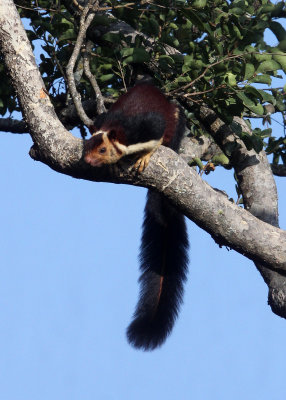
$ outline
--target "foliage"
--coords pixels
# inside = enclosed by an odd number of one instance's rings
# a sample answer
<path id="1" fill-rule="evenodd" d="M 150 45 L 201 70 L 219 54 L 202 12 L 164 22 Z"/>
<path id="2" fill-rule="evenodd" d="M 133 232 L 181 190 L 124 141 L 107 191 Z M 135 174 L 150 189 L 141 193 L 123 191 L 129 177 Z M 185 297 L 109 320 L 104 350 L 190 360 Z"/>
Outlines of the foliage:
<path id="1" fill-rule="evenodd" d="M 182 102 L 189 113 L 190 129 L 193 134 L 202 134 L 200 125 L 192 112 L 194 108 L 204 103 L 217 112 L 225 122 L 231 123 L 233 116 L 256 117 L 268 124 L 270 120 L 267 105 L 271 105 L 273 111 L 282 113 L 285 122 L 286 103 L 285 98 L 286 84 L 283 88 L 283 71 L 286 72 L 286 32 L 278 19 L 286 16 L 285 2 L 274 3 L 268 0 L 236 0 L 232 1 L 220 0 L 183 0 L 135 1 L 100 1 L 100 12 L 96 15 L 88 32 L 89 37 L 94 43 L 90 62 L 90 66 L 104 95 L 117 97 L 125 86 L 132 85 L 139 73 L 149 73 L 163 90 Z M 61 108 L 69 97 L 65 69 L 72 52 L 79 29 L 79 13 L 76 5 L 69 1 L 51 0 L 23 0 L 17 2 L 19 12 L 24 20 L 30 40 L 40 54 L 37 60 L 46 85 L 56 108 Z M 286 162 L 286 144 L 285 131 L 278 138 L 273 137 L 271 130 L 268 126 L 266 130 L 254 129 L 252 136 L 244 132 L 238 132 L 248 147 L 260 151 L 264 146 L 269 154 L 273 153 L 275 163 L 281 161 Z M 7 81 L 1 79 L 0 98 L 0 112 L 3 116 L 7 110 L 11 112 L 19 107 Z M 94 96 L 91 86 L 82 71 L 82 64 L 79 59 L 77 66 L 78 87 L 83 100 Z M 107 29 L 118 20 L 124 21 L 142 34 L 135 37 L 124 31 L 117 32 Z M 277 39 L 277 46 L 271 46 L 265 42 L 264 37 L 266 29 L 271 30 Z M 272 84 L 273 78 L 281 78 L 281 87 L 276 87 Z M 0 65 L 0 76 L 4 73 Z"/>

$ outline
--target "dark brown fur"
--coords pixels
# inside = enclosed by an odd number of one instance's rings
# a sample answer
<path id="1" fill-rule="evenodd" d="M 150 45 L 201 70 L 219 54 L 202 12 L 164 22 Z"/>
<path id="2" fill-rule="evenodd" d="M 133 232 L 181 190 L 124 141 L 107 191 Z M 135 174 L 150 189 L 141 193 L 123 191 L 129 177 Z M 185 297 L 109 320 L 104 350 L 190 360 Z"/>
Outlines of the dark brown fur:
<path id="1" fill-rule="evenodd" d="M 184 217 L 159 193 L 149 190 L 145 210 L 140 255 L 140 294 L 132 322 L 128 328 L 127 335 L 129 342 L 137 348 L 145 350 L 151 350 L 161 345 L 170 333 L 177 317 L 183 294 L 183 284 L 186 278 L 188 258 L 187 254 L 188 246 L 188 241 Z M 147 166 L 150 156 L 161 143 L 178 152 L 185 125 L 184 117 L 179 107 L 169 102 L 160 90 L 149 84 L 139 84 L 118 99 L 107 114 L 101 115 L 96 122 L 96 131 L 93 137 L 85 142 L 85 162 L 98 167 L 104 164 L 109 164 L 117 162 L 126 154 L 141 152 L 140 157 L 135 164 L 140 172 Z"/>

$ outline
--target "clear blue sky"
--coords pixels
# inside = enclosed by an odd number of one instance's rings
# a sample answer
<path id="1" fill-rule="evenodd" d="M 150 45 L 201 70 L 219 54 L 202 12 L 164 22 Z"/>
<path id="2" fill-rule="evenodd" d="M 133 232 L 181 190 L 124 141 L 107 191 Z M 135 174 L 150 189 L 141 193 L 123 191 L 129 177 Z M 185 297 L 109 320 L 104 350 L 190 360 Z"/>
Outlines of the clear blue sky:
<path id="1" fill-rule="evenodd" d="M 267 287 L 251 262 L 235 252 L 219 248 L 208 235 L 192 223 L 188 223 L 191 244 L 189 280 L 186 286 L 185 301 L 173 333 L 162 348 L 150 353 L 136 351 L 127 344 L 125 333 L 137 300 L 139 275 L 137 257 L 145 195 L 144 189 L 119 185 L 94 183 L 77 180 L 57 173 L 30 158 L 28 152 L 32 142 L 28 135 L 0 134 L 2 194 L 0 200 L 1 229 L 0 234 L 0 398 L 4 400 L 135 400 L 147 399 L 182 400 L 249 400 L 285 400 L 286 322 L 272 313 L 267 303 Z M 217 172 L 210 177 L 212 184 L 234 196 L 232 172 Z M 285 198 L 286 194 L 285 180 L 277 178 L 280 203 L 280 226 L 286 228 Z M 282 129 L 274 123 L 274 130 Z"/>

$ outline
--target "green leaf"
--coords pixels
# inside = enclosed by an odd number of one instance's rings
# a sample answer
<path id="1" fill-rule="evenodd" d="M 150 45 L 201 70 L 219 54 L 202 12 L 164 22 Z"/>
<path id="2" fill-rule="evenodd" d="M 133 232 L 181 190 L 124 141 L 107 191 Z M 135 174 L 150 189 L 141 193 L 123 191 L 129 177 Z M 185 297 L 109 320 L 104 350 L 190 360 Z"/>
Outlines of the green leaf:
<path id="1" fill-rule="evenodd" d="M 114 78 L 114 74 L 107 74 L 105 75 L 101 75 L 99 78 L 99 79 L 101 82 L 105 82 L 110 80 Z"/>
<path id="2" fill-rule="evenodd" d="M 102 70 L 108 70 L 112 69 L 112 66 L 114 66 L 110 63 L 106 64 L 104 64 L 100 65 L 99 69 Z"/>
<path id="3" fill-rule="evenodd" d="M 274 5 L 274 7 L 272 11 L 271 12 L 271 17 L 285 17 L 284 12 L 283 14 L 283 9 L 285 6 L 285 1 L 281 1 Z"/>
<path id="4" fill-rule="evenodd" d="M 244 94 L 246 93 L 240 92 L 238 93 L 237 94 L 237 95 L 243 103 L 245 105 L 248 107 L 251 107 L 256 104 L 246 95 Z"/>
<path id="5" fill-rule="evenodd" d="M 166 72 L 175 67 L 175 62 L 173 58 L 169 56 L 165 55 L 163 55 L 159 57 L 159 68 L 163 69 L 161 70 Z"/>
<path id="6" fill-rule="evenodd" d="M 269 27 L 275 35 L 277 38 L 279 42 L 286 39 L 286 32 L 282 25 L 278 22 L 274 21 L 271 21 L 269 25 Z"/>
<path id="7" fill-rule="evenodd" d="M 272 81 L 271 76 L 267 75 L 258 75 L 248 81 L 251 83 L 264 83 L 270 85 Z"/>
<path id="8" fill-rule="evenodd" d="M 187 83 L 191 82 L 191 78 L 188 76 L 181 76 L 179 77 L 175 80 L 179 83 Z"/>
<path id="9" fill-rule="evenodd" d="M 254 54 L 254 57 L 257 61 L 262 63 L 264 61 L 272 60 L 272 55 L 270 54 L 261 53 L 259 54 Z"/>
<path id="10" fill-rule="evenodd" d="M 191 164 L 195 163 L 195 165 L 197 165 L 201 171 L 204 167 L 204 166 L 200 158 L 196 157 L 191 161 Z"/>
<path id="11" fill-rule="evenodd" d="M 150 29 L 152 33 L 156 36 L 158 36 L 160 31 L 160 26 L 156 19 L 154 18 L 150 18 L 148 22 L 149 22 Z"/>
<path id="12" fill-rule="evenodd" d="M 245 12 L 246 11 L 242 8 L 235 7 L 231 8 L 231 13 L 235 15 L 243 15 Z"/>
<path id="13" fill-rule="evenodd" d="M 27 35 L 30 41 L 37 40 L 38 38 L 38 36 L 33 32 L 35 31 L 30 30 L 26 30 Z"/>
<path id="14" fill-rule="evenodd" d="M 175 29 L 173 30 L 178 30 L 179 28 L 177 24 L 176 26 L 176 24 L 172 22 L 172 23 L 169 24 L 169 27 Z"/>
<path id="15" fill-rule="evenodd" d="M 254 149 L 258 154 L 263 148 L 263 139 L 258 135 L 250 134 L 247 132 L 242 132 L 241 137 L 248 150 Z"/>
<path id="16" fill-rule="evenodd" d="M 207 3 L 207 0 L 194 0 L 192 3 L 192 7 L 197 9 L 201 9 L 205 7 Z"/>
<path id="17" fill-rule="evenodd" d="M 72 40 L 76 38 L 77 36 L 73 28 L 69 28 L 71 29 L 67 29 L 63 34 L 59 36 L 59 42 L 62 41 Z"/>
<path id="18" fill-rule="evenodd" d="M 286 53 L 284 53 L 280 51 L 277 50 L 277 52 L 276 50 L 274 55 L 273 53 L 273 59 L 278 62 L 285 73 L 286 73 Z M 280 69 L 279 67 L 278 69 Z"/>
<path id="19" fill-rule="evenodd" d="M 234 33 L 237 35 L 235 36 L 241 40 L 243 37 L 243 36 L 237 26 L 233 25 L 233 28 L 232 26 Z"/>
<path id="20" fill-rule="evenodd" d="M 263 102 L 267 102 L 273 104 L 275 107 L 276 103 L 276 100 L 274 96 L 267 92 L 261 89 L 257 89 L 257 90 L 261 96 Z"/>
<path id="21" fill-rule="evenodd" d="M 185 56 L 184 59 L 184 64 L 182 68 L 182 72 L 184 73 L 189 71 L 192 70 L 200 70 L 203 68 L 204 64 L 201 60 L 193 59 L 193 56 Z"/>
<path id="22" fill-rule="evenodd" d="M 248 80 L 249 78 L 253 77 L 255 70 L 255 68 L 253 64 L 247 63 L 245 65 L 244 80 Z"/>
<path id="23" fill-rule="evenodd" d="M 262 105 L 260 104 L 256 104 L 258 105 L 254 105 L 248 108 L 250 109 L 250 110 L 258 115 L 261 115 L 261 117 L 264 113 L 264 109 Z"/>
<path id="24" fill-rule="evenodd" d="M 175 63 L 174 59 L 171 57 L 167 55 L 162 55 L 159 57 L 159 61 L 164 61 L 164 62 L 169 64 L 170 65 L 174 65 Z"/>
<path id="25" fill-rule="evenodd" d="M 277 100 L 276 106 L 278 110 L 282 112 L 282 111 L 286 111 L 286 106 L 285 102 L 284 102 L 281 100 Z"/>
<path id="26" fill-rule="evenodd" d="M 221 153 L 216 155 L 212 158 L 212 162 L 216 165 L 228 165 L 230 163 L 229 158 L 223 153 Z"/>
<path id="27" fill-rule="evenodd" d="M 186 55 L 184 58 L 184 65 L 189 66 L 190 66 L 194 59 L 193 55 Z"/>
<path id="28" fill-rule="evenodd" d="M 234 151 L 238 149 L 238 144 L 235 142 L 227 142 L 224 147 L 224 151 L 226 155 L 230 157 Z"/>
<path id="29" fill-rule="evenodd" d="M 280 141 L 278 140 L 276 140 L 272 137 L 270 137 L 269 140 L 268 145 L 266 149 L 267 154 L 270 154 L 278 150 L 280 145 Z"/>
<path id="30" fill-rule="evenodd" d="M 231 72 L 227 72 L 226 77 L 229 85 L 233 87 L 234 85 L 235 87 L 237 83 L 236 79 L 236 76 L 232 73 Z"/>
<path id="31" fill-rule="evenodd" d="M 144 48 L 130 48 L 126 49 L 122 49 L 121 54 L 124 56 L 122 57 L 126 57 L 123 62 L 123 66 L 124 65 L 131 63 L 140 63 L 149 62 L 150 58 L 150 56 Z"/>
<path id="32" fill-rule="evenodd" d="M 183 14 L 185 14 L 191 21 L 194 25 L 198 27 L 199 30 L 204 31 L 204 25 L 202 21 L 198 16 L 197 13 L 196 13 L 191 10 L 185 10 L 187 11 L 182 10 Z"/>
<path id="33" fill-rule="evenodd" d="M 271 136 L 272 132 L 272 128 L 269 128 L 262 130 L 258 128 L 256 128 L 253 130 L 253 134 L 257 135 L 264 139 L 264 138 L 269 137 Z"/>
<path id="34" fill-rule="evenodd" d="M 133 48 L 127 47 L 129 48 L 125 48 L 121 49 L 120 54 L 124 57 L 126 57 L 132 55 L 134 51 L 134 48 Z"/>
<path id="35" fill-rule="evenodd" d="M 259 115 L 263 115 L 264 110 L 262 105 L 261 104 L 257 104 L 244 93 L 242 92 L 238 92 L 240 93 L 237 93 L 238 98 L 240 98 L 244 105 L 249 109 L 255 113 Z"/>
<path id="36" fill-rule="evenodd" d="M 286 51 L 286 39 L 285 39 L 281 41 L 278 46 L 279 50 L 280 50 L 285 53 Z"/>
<path id="37" fill-rule="evenodd" d="M 280 69 L 280 65 L 274 60 L 269 60 L 267 61 L 263 61 L 259 66 L 257 70 L 257 72 L 264 73 L 270 71 L 276 71 Z M 286 63 L 286 58 L 285 61 Z"/>
<path id="38" fill-rule="evenodd" d="M 118 43 L 116 44 L 120 43 L 121 39 L 120 35 L 116 33 L 109 32 L 105 34 L 102 37 L 104 40 L 112 43 Z"/>
<path id="39" fill-rule="evenodd" d="M 259 91 L 259 90 L 251 86 L 247 86 L 246 85 L 245 90 L 246 93 L 254 95 L 257 99 L 263 100 L 263 97 Z"/>

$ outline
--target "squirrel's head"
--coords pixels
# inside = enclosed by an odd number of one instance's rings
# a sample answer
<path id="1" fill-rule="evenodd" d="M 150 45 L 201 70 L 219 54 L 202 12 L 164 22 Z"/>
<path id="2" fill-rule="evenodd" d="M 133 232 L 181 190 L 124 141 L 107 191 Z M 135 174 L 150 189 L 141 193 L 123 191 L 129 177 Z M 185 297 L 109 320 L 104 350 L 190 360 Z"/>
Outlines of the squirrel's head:
<path id="1" fill-rule="evenodd" d="M 126 153 L 126 138 L 123 130 L 118 128 L 113 128 L 113 127 L 106 130 L 101 129 L 94 133 L 90 139 L 85 141 L 84 146 L 84 158 L 85 162 L 93 166 L 99 167 L 105 164 L 111 164 L 115 163 L 123 157 Z"/>

